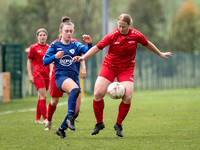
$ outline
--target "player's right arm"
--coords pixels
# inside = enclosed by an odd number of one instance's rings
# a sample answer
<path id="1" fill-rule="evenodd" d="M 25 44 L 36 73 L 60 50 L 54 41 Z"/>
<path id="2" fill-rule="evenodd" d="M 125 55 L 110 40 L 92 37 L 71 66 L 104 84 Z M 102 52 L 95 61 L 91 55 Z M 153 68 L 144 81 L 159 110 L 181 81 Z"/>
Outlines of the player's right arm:
<path id="1" fill-rule="evenodd" d="M 86 68 L 85 61 L 81 61 L 83 62 L 80 62 L 82 70 L 81 68 L 81 74 L 80 75 L 82 79 L 85 79 L 87 75 Z"/>
<path id="2" fill-rule="evenodd" d="M 93 46 L 85 55 L 81 56 L 77 56 L 73 57 L 72 61 L 75 62 L 80 62 L 93 56 L 100 51 L 100 48 L 99 50 L 97 46 Z"/>
<path id="3" fill-rule="evenodd" d="M 96 54 L 105 47 L 109 45 L 111 41 L 112 37 L 111 39 L 112 34 L 110 34 L 106 35 L 99 43 L 98 41 L 98 44 L 89 49 L 83 56 L 79 56 L 73 57 L 72 61 L 75 62 L 80 62 L 89 58 L 95 55 Z"/>
<path id="4" fill-rule="evenodd" d="M 34 83 L 34 79 L 32 73 L 32 66 L 31 68 L 32 64 L 32 59 L 28 59 L 27 62 L 27 68 L 29 79 L 30 82 L 33 83 Z"/>
<path id="5" fill-rule="evenodd" d="M 55 46 L 55 45 L 53 42 L 48 49 L 43 59 L 43 63 L 45 66 L 51 64 L 53 62 L 54 62 L 55 59 L 59 59 L 59 58 L 63 57 L 64 53 L 64 51 L 58 51 L 57 53 Z"/>

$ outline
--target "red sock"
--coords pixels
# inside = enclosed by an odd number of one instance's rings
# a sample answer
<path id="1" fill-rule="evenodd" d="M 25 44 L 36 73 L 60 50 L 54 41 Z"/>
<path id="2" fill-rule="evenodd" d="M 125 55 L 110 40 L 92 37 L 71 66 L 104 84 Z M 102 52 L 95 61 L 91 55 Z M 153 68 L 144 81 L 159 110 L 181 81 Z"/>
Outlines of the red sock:
<path id="1" fill-rule="evenodd" d="M 128 113 L 131 105 L 131 103 L 129 104 L 124 104 L 122 101 L 119 106 L 118 113 L 117 122 L 116 123 L 121 125 L 123 120 L 124 120 Z"/>
<path id="2" fill-rule="evenodd" d="M 56 109 L 56 106 L 52 106 L 51 102 L 49 102 L 47 116 L 49 117 L 47 118 L 49 122 L 50 121 L 52 120 L 52 117 Z"/>
<path id="3" fill-rule="evenodd" d="M 40 107 L 40 100 L 38 100 L 36 108 L 36 120 L 40 120 L 41 116 Z"/>
<path id="4" fill-rule="evenodd" d="M 44 120 L 47 119 L 47 111 L 46 100 L 42 100 L 41 98 L 40 103 L 40 109 L 42 116 Z"/>
<path id="5" fill-rule="evenodd" d="M 103 121 L 103 114 L 104 104 L 104 100 L 102 99 L 101 101 L 97 101 L 93 100 L 93 106 L 94 112 L 97 122 L 98 123 L 102 123 Z"/>

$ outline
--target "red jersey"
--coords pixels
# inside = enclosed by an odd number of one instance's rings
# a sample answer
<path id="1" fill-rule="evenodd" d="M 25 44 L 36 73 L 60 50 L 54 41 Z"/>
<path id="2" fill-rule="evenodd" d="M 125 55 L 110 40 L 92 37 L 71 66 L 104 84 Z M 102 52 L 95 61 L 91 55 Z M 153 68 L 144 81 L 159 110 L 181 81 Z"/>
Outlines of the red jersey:
<path id="1" fill-rule="evenodd" d="M 49 79 L 49 71 L 50 73 L 49 65 L 45 66 L 43 64 L 43 58 L 46 52 L 49 47 L 49 44 L 41 45 L 38 43 L 34 43 L 36 44 L 31 45 L 30 50 L 28 54 L 28 59 L 31 59 L 32 61 L 33 72 L 32 73 L 34 78 L 36 77 L 38 78 Z"/>
<path id="2" fill-rule="evenodd" d="M 108 52 L 104 59 L 104 63 L 107 64 L 112 67 L 117 67 L 121 68 L 130 67 L 134 67 L 135 65 L 135 61 L 134 61 L 136 53 L 137 44 L 139 43 L 145 46 L 148 42 L 145 36 L 135 29 L 131 28 L 129 30 L 129 34 L 127 35 L 122 35 L 119 30 L 118 28 L 117 28 L 103 38 L 96 46 L 101 50 L 105 47 L 109 45 Z"/>

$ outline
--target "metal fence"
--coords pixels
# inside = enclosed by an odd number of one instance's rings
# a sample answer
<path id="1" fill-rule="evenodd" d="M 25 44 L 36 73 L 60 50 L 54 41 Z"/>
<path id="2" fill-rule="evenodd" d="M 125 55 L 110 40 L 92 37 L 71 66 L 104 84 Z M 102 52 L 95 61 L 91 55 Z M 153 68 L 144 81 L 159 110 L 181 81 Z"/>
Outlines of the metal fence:
<path id="1" fill-rule="evenodd" d="M 135 62 L 136 60 L 135 73 L 134 71 L 135 76 L 134 89 L 137 90 L 163 89 L 178 88 L 193 88 L 200 87 L 200 55 L 196 54 L 174 53 L 173 56 L 166 59 L 161 58 L 152 52 L 148 50 L 144 50 L 138 49 L 137 52 Z M 0 66 L 1 68 L 0 72 L 11 72 L 11 98 L 18 98 L 26 96 L 36 96 L 37 94 L 35 87 L 31 84 L 29 82 L 26 64 L 27 64 L 27 52 L 23 51 L 20 44 L 1 44 L 0 60 L 1 62 Z M 102 56 L 100 52 L 98 54 L 86 60 L 87 73 L 87 77 L 84 81 L 84 89 L 85 93 L 92 94 L 93 92 L 95 81 L 99 72 L 102 62 Z"/>
<path id="2" fill-rule="evenodd" d="M 1 55 L 0 55 L 2 58 L 0 59 L 2 64 L 1 65 L 2 72 L 10 72 L 11 77 L 10 80 L 10 98 L 12 99 L 17 98 L 21 98 L 22 96 L 22 45 L 20 44 L 1 44 Z"/>
<path id="3" fill-rule="evenodd" d="M 137 50 L 136 59 L 135 58 L 136 63 L 135 70 L 134 75 L 135 73 L 134 89 L 137 90 L 165 89 L 178 88 L 193 88 L 200 87 L 200 55 L 181 53 L 173 53 L 173 56 L 168 59 L 164 59 L 159 57 L 159 56 L 152 52 L 147 50 Z M 84 81 L 84 89 L 85 93 L 91 94 L 93 93 L 94 85 L 100 69 L 102 62 L 102 57 L 100 53 L 86 60 L 87 77 Z M 23 62 L 24 66 L 23 75 L 23 96 L 35 96 L 37 93 L 33 85 L 29 83 L 28 78 L 27 69 L 26 71 L 27 52 L 23 56 Z"/>
<path id="4" fill-rule="evenodd" d="M 179 53 L 174 53 L 172 57 L 170 57 L 167 60 L 159 57 L 155 54 L 151 52 L 144 50 L 143 51 L 139 50 L 140 51 L 137 51 L 136 61 L 135 74 L 135 89 L 143 90 L 146 89 L 157 89 L 178 88 L 191 88 L 200 87 L 200 55 L 191 54 Z"/>
<path id="5" fill-rule="evenodd" d="M 142 90 L 159 89 L 182 88 L 193 88 L 200 87 L 200 55 L 195 54 L 177 53 L 173 53 L 173 56 L 166 59 L 161 58 L 157 55 L 151 51 L 147 50 L 138 49 L 137 52 L 135 61 L 136 61 L 135 71 L 134 72 L 135 76 L 134 87 L 135 90 Z M 92 86 L 95 82 L 97 76 L 100 69 L 101 63 L 101 56 L 94 57 L 94 58 L 86 60 L 87 68 L 87 77 L 84 82 L 85 91 L 89 93 L 93 93 L 93 86 Z"/>

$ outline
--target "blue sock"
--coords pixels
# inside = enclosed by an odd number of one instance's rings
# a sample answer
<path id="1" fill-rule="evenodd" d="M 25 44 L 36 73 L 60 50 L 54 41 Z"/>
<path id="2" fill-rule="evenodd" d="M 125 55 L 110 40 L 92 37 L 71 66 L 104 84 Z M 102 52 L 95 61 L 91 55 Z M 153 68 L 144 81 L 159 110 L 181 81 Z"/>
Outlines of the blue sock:
<path id="1" fill-rule="evenodd" d="M 62 129 L 66 130 L 67 129 L 66 125 L 66 121 L 69 116 L 74 116 L 75 111 L 76 107 L 76 102 L 78 95 L 79 97 L 80 89 L 79 88 L 75 88 L 71 90 L 68 101 L 68 113 L 65 118 L 63 122 L 60 127 Z"/>

